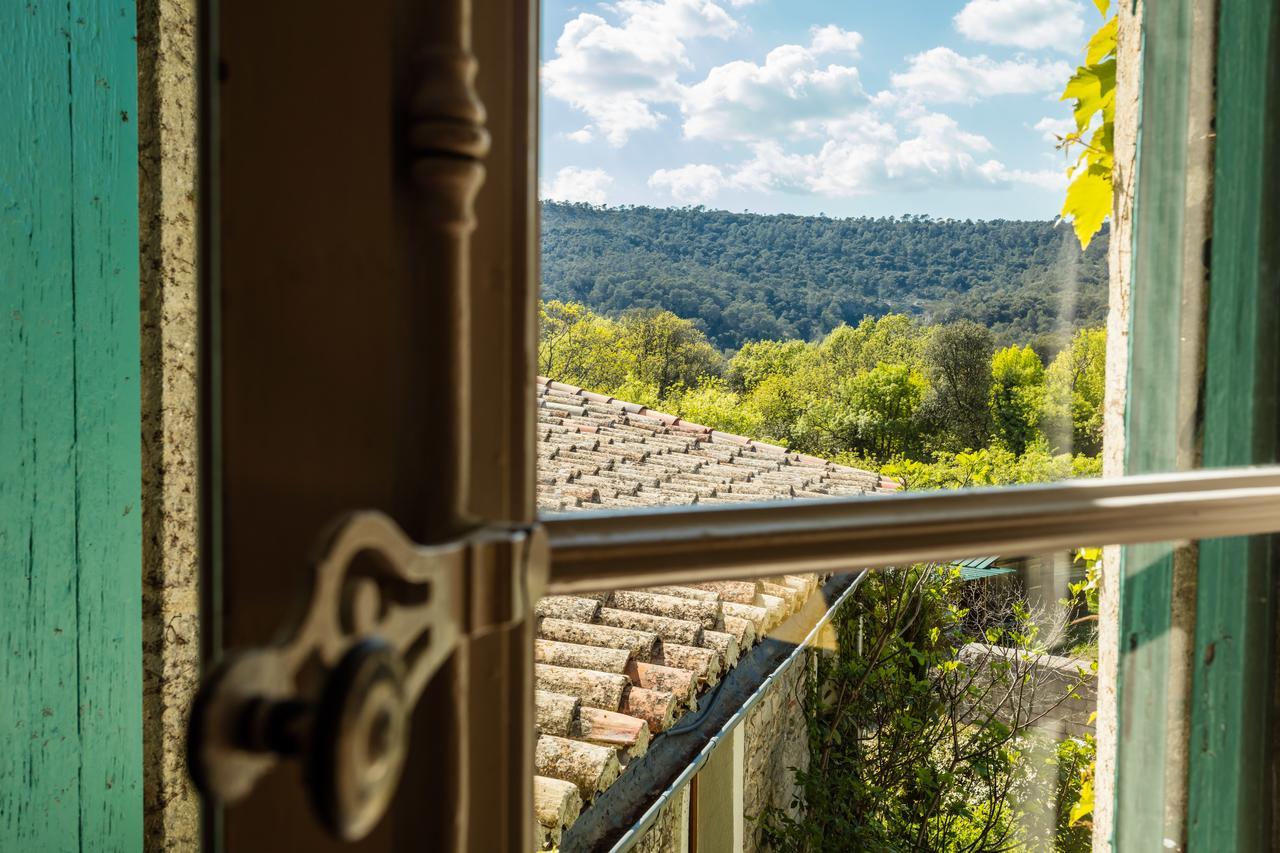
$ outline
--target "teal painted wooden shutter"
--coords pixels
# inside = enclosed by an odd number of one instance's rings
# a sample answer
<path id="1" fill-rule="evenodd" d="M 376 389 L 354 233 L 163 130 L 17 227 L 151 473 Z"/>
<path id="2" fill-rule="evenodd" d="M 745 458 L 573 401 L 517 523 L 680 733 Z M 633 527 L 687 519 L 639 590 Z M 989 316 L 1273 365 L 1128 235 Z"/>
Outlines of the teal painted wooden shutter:
<path id="1" fill-rule="evenodd" d="M 1232 0 L 1220 6 L 1212 279 L 1205 384 L 1204 463 L 1206 467 L 1280 462 L 1280 124 L 1280 4 L 1274 0 Z M 1276 536 L 1217 539 L 1201 544 L 1197 598 L 1188 815 L 1188 850 L 1274 850 L 1278 830 L 1272 807 L 1279 790 L 1275 781 L 1277 682 L 1276 591 L 1280 573 Z"/>
<path id="2" fill-rule="evenodd" d="M 0 851 L 138 850 L 142 843 L 141 628 L 139 354 L 135 6 L 130 2 L 0 2 L 0 356 Z"/>
<path id="3" fill-rule="evenodd" d="M 1121 727 L 1118 748 L 1115 850 L 1163 850 L 1165 836 L 1185 836 L 1185 850 L 1274 850 L 1277 829 L 1271 808 L 1276 795 L 1277 593 L 1280 566 L 1275 537 L 1259 536 L 1201 541 L 1194 590 L 1174 596 L 1172 547 L 1163 544 L 1125 548 L 1120 639 L 1123 658 L 1117 686 Z M 1280 1 L 1234 0 L 1218 4 L 1212 240 L 1201 427 L 1204 468 L 1277 462 L 1280 455 L 1280 125 Z M 1181 249 L 1186 202 L 1187 96 L 1192 80 L 1192 34 L 1206 27 L 1195 15 L 1197 0 L 1146 3 L 1142 136 L 1136 220 L 1135 264 L 1127 432 L 1127 473 L 1172 469 L 1176 463 L 1175 430 L 1179 385 Z M 1174 606 L 1195 608 L 1188 705 L 1170 688 L 1172 613 Z M 1185 756 L 1185 804 L 1166 796 L 1179 780 L 1163 778 L 1176 749 Z"/>

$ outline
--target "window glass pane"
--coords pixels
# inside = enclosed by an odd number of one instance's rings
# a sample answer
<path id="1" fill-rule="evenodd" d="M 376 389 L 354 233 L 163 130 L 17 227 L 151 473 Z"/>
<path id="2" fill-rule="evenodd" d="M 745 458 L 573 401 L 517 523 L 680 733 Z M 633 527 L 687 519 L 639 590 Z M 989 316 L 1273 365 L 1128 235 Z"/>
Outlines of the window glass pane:
<path id="1" fill-rule="evenodd" d="M 589 434 L 597 419 L 615 416 L 587 405 L 612 399 L 631 407 L 638 427 L 681 425 L 684 440 L 723 432 L 728 440 L 817 457 L 909 489 L 1012 484 L 1101 474 L 1110 225 L 1073 216 L 1061 222 L 1070 166 L 1093 149 L 1064 139 L 1081 130 L 1090 138 L 1101 117 L 1076 127 L 1071 101 L 1059 99 L 1101 18 L 1082 8 L 1059 20 L 995 22 L 987 4 L 895 4 L 879 9 L 821 3 L 689 3 L 673 0 L 607 5 L 589 12 L 563 0 L 543 3 L 541 94 L 542 297 L 539 372 L 555 393 L 542 400 L 544 431 Z M 544 465 L 543 507 L 669 503 L 678 487 L 598 481 L 597 465 Z M 686 470 L 679 479 L 690 499 L 768 497 L 767 491 Z M 801 492 L 848 493 L 814 480 L 801 482 Z"/>
<path id="2" fill-rule="evenodd" d="M 593 6 L 543 0 L 541 97 L 542 299 L 538 361 L 538 510 L 546 514 L 888 494 L 912 490 L 1019 484 L 1101 475 L 1107 345 L 1109 224 L 1056 221 L 1066 198 L 1069 166 L 1093 149 L 1061 141 L 1076 131 L 1091 139 L 1102 118 L 1076 119 L 1061 95 L 1102 17 L 1082 8 L 1055 18 L 1002 20 L 989 3 L 850 4 L 650 0 Z M 1093 627 L 1083 561 L 1068 553 L 1049 555 L 959 555 L 954 564 L 851 574 L 626 589 L 541 600 L 537 623 L 538 804 L 544 843 L 592 849 L 627 832 L 645 835 L 638 849 L 695 850 L 710 837 L 790 850 L 859 827 L 849 849 L 1087 849 L 1088 815 L 1070 815 L 1091 760 Z M 644 815 L 662 790 L 660 814 Z"/>
<path id="3" fill-rule="evenodd" d="M 802 842 L 839 835 L 843 849 L 1091 849 L 1089 796 L 1095 748 L 1097 610 L 1095 549 L 1028 556 L 986 555 L 937 564 L 824 576 L 806 575 L 547 598 L 540 602 L 536 649 L 539 796 L 564 798 L 568 810 L 539 812 L 547 843 L 560 831 L 567 845 L 595 845 L 628 830 L 644 837 L 641 849 L 670 850 L 679 838 L 696 850 L 698 837 L 742 837 L 747 849 L 801 849 Z"/>

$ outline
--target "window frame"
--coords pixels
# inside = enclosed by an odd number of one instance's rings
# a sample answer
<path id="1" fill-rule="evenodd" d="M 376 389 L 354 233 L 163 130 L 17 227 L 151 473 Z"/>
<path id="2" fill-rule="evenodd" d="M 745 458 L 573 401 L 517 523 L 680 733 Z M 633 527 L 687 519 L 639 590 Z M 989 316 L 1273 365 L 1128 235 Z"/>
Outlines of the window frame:
<path id="1" fill-rule="evenodd" d="M 1276 189 L 1277 91 L 1277 2 L 1254 0 L 1241 6 L 1199 0 L 1178 0 L 1142 8 L 1141 103 L 1162 105 L 1140 117 L 1138 186 L 1117 204 L 1133 205 L 1132 257 L 1123 474 L 1102 486 L 1142 503 L 1135 492 L 1149 481 L 1164 500 L 1200 482 L 1231 489 L 1232 466 L 1276 464 L 1280 289 L 1265 276 L 1279 267 L 1280 220 L 1266 204 L 1266 189 Z M 1269 813 L 1275 746 L 1271 720 L 1276 688 L 1269 674 L 1277 622 L 1269 592 L 1276 587 L 1275 521 L 1257 521 L 1232 532 L 1214 525 L 1203 499 L 1190 496 L 1185 517 L 1173 513 L 1144 531 L 1140 515 L 1109 508 L 1111 524 L 1084 521 L 1053 502 L 1074 487 L 1008 487 L 1003 497 L 1028 513 L 1043 512 L 1061 538 L 1032 543 L 987 518 L 968 530 L 984 544 L 974 549 L 934 528 L 950 513 L 962 518 L 997 492 L 931 496 L 903 509 L 911 547 L 891 555 L 844 545 L 845 565 L 874 566 L 938 556 L 947 549 L 1013 553 L 1104 540 L 1120 547 L 1118 637 L 1130 638 L 1115 675 L 1116 758 L 1100 791 L 1113 793 L 1103 845 L 1125 850 L 1138 840 L 1163 839 L 1207 849 L 1231 839 L 1237 849 L 1265 849 L 1273 828 L 1257 818 Z M 545 519 L 551 546 L 550 591 L 563 592 L 628 584 L 683 582 L 775 572 L 780 549 L 826 551 L 784 562 L 789 572 L 838 565 L 839 547 L 831 548 L 831 516 L 819 507 L 787 505 L 744 509 L 699 508 Z M 717 530 L 732 536 L 752 527 L 774 527 L 774 550 L 738 549 L 736 559 L 713 553 Z M 850 512 L 892 514 L 888 504 L 841 500 Z M 1165 474 L 1150 480 L 1135 475 L 1205 468 L 1194 474 Z M 1192 749 L 1191 737 L 1219 747 Z"/>
<path id="2" fill-rule="evenodd" d="M 424 543 L 443 541 L 481 526 L 545 528 L 551 556 L 519 570 L 523 609 L 513 624 L 463 642 L 416 721 L 448 744 L 443 767 L 408 774 L 402 784 L 437 794 L 420 812 L 395 814 L 375 850 L 418 836 L 424 821 L 456 850 L 531 849 L 533 749 L 533 600 L 542 592 L 770 573 L 786 568 L 875 566 L 964 553 L 1012 553 L 1093 542 L 1161 542 L 1173 537 L 1236 536 L 1199 554 L 1216 568 L 1197 591 L 1196 661 L 1221 646 L 1234 617 L 1260 642 L 1231 648 L 1231 666 L 1197 671 L 1211 688 L 1192 714 L 1193 731 L 1210 738 L 1218 725 L 1234 725 L 1228 753 L 1191 756 L 1191 802 L 1173 818 L 1197 817 L 1189 838 L 1235 827 L 1238 849 L 1248 849 L 1247 826 L 1269 804 L 1270 790 L 1252 795 L 1241 782 L 1270 766 L 1270 685 L 1259 676 L 1271 663 L 1271 608 L 1248 605 L 1231 579 L 1243 559 L 1250 590 L 1261 595 L 1275 586 L 1270 537 L 1242 535 L 1280 530 L 1280 469 L 1201 471 L 1080 483 L 728 508 L 708 507 L 537 520 L 535 513 L 533 400 L 537 304 L 537 0 L 441 0 L 427 4 L 392 4 L 393 149 L 411 161 L 393 180 L 395 214 L 412 211 L 413 240 L 397 234 L 389 253 L 404 265 L 369 286 L 375 297 L 411 295 L 412 322 L 379 331 L 379 338 L 440 337 L 417 352 L 444 354 L 420 373 L 440 396 L 424 428 L 422 404 L 397 413 L 422 444 L 401 464 L 419 474 L 442 460 L 448 475 L 428 483 L 391 470 L 386 482 L 412 481 L 412 499 L 376 483 L 396 500 L 383 508 Z M 1265 190 L 1275 184 L 1277 148 L 1258 144 L 1276 138 L 1275 80 L 1277 0 L 1221 4 L 1222 37 L 1241 49 L 1218 53 L 1219 109 L 1212 280 L 1206 364 L 1220 408 L 1208 408 L 1203 427 L 1205 465 L 1275 463 L 1275 364 L 1280 355 L 1272 247 L 1280 244 Z M 222 359 L 219 293 L 221 254 L 216 68 L 207 67 L 205 170 L 206 289 L 202 346 L 210 363 L 203 405 L 210 512 L 205 514 L 209 612 L 214 614 L 223 582 L 236 574 L 243 590 L 250 567 L 227 561 L 221 515 L 228 499 L 260 498 L 272 484 L 223 475 L 223 412 Z M 1176 0 L 1148 13 L 1147 82 L 1185 94 L 1198 66 L 1191 60 L 1197 16 L 1218 14 L 1210 0 Z M 1125 803 L 1112 842 L 1165 817 L 1163 793 L 1145 792 L 1135 755 L 1172 766 L 1163 725 L 1145 742 L 1126 747 L 1115 770 L 1114 789 Z M 1143 203 L 1135 224 L 1134 305 L 1160 293 L 1152 262 L 1189 247 L 1186 217 L 1155 215 L 1166 206 Z M 1129 448 L 1161 435 L 1161 410 L 1145 407 L 1186 375 L 1175 360 L 1155 359 L 1141 342 L 1160 332 L 1133 325 L 1132 363 L 1151 365 L 1160 381 L 1130 385 Z M 1181 160 L 1159 154 L 1156 114 L 1146 116 L 1141 193 L 1165 193 L 1173 208 L 1194 203 Z M 483 120 L 493 141 L 485 160 L 486 179 L 473 201 L 448 168 L 421 168 L 480 156 L 451 150 L 453 129 L 473 130 Z M 1117 681 L 1121 719 L 1157 689 L 1168 667 L 1128 666 Z M 1131 635 L 1141 612 L 1140 550 L 1127 548 L 1118 636 Z M 1149 586 L 1147 617 L 1156 633 L 1172 607 L 1169 581 Z M 479 64 L 422 65 L 421 44 Z M 770 546 L 752 553 L 721 546 L 754 529 Z M 307 342 L 308 331 L 279 322 L 278 359 L 289 358 L 291 335 Z M 1169 132 L 1186 150 L 1189 118 L 1178 110 Z M 405 376 L 378 377 L 381 394 L 405 394 Z M 212 0 L 208 31 L 218 47 L 219 10 L 233 0 Z M 352 324 L 329 308 L 319 319 L 342 335 Z M 493 595 L 497 578 L 475 577 L 471 592 Z M 220 610 L 203 629 L 219 650 Z M 301 561 L 274 581 L 307 581 Z M 335 5 L 299 21 L 300 28 L 341 10 Z M 240 438 L 262 412 L 240 413 Z M 267 414 L 281 423 L 303 419 L 284 409 Z M 217 838 L 218 817 L 211 808 L 206 838 Z M 307 377 L 317 399 L 334 391 Z M 441 96 L 442 87 L 468 95 L 460 103 Z M 1271 27 L 1250 26 L 1256 15 L 1268 15 Z M 1143 470 L 1131 454 L 1125 473 Z M 1179 270 L 1178 287 L 1195 285 Z M 648 561 L 626 559 L 648 548 Z M 296 309 L 280 301 L 280 318 Z M 1247 423 L 1248 441 L 1234 440 Z"/>
<path id="3" fill-rule="evenodd" d="M 1273 0 L 1246 0 L 1209 6 L 1210 30 L 1217 10 L 1216 100 L 1213 121 L 1214 136 L 1212 245 L 1204 390 L 1203 463 L 1207 468 L 1280 462 L 1280 368 L 1280 221 L 1274 201 L 1280 190 L 1280 5 Z M 1280 829 L 1273 817 L 1278 767 L 1276 654 L 1278 561 L 1275 535 L 1210 540 L 1200 545 L 1192 664 L 1186 829 L 1188 849 L 1275 850 Z M 1119 782 L 1133 784 L 1136 779 L 1122 776 Z"/>

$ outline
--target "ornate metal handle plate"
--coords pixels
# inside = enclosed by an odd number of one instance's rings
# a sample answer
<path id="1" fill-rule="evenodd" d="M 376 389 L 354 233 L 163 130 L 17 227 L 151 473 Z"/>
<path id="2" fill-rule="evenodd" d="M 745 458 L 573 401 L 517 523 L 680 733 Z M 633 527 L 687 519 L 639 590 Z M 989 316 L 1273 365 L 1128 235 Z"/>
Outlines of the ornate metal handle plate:
<path id="1" fill-rule="evenodd" d="M 463 638 L 521 620 L 529 605 L 528 566 L 546 564 L 539 530 L 486 529 L 462 540 L 436 546 L 417 546 L 388 516 L 362 511 L 345 518 L 328 537 L 315 569 L 308 612 L 290 641 L 282 645 L 227 656 L 204 680 L 193 707 L 188 738 L 188 760 L 194 782 L 205 795 L 228 804 L 248 795 L 260 777 L 285 758 L 301 759 L 315 812 L 332 833 L 345 840 L 361 839 L 377 824 L 394 795 L 405 759 L 413 708 L 428 683 Z"/>

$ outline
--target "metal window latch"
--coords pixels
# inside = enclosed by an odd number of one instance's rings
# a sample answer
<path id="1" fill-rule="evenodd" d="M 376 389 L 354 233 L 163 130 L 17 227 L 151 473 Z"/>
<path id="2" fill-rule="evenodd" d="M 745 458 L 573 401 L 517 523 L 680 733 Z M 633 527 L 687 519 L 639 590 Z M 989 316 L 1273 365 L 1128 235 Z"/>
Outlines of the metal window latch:
<path id="1" fill-rule="evenodd" d="M 413 708 L 431 679 L 462 640 L 519 623 L 531 607 L 531 590 L 539 588 L 547 566 L 545 538 L 540 528 L 483 528 L 459 540 L 435 546 L 416 545 L 387 515 L 363 511 L 344 518 L 327 538 L 315 568 L 309 608 L 287 644 L 228 655 L 204 680 L 193 705 L 188 735 L 188 765 L 199 791 L 215 800 L 230 804 L 246 796 L 262 776 L 284 759 L 302 762 L 311 802 L 321 822 L 341 840 L 359 840 L 377 824 L 394 796 L 406 756 Z"/>

